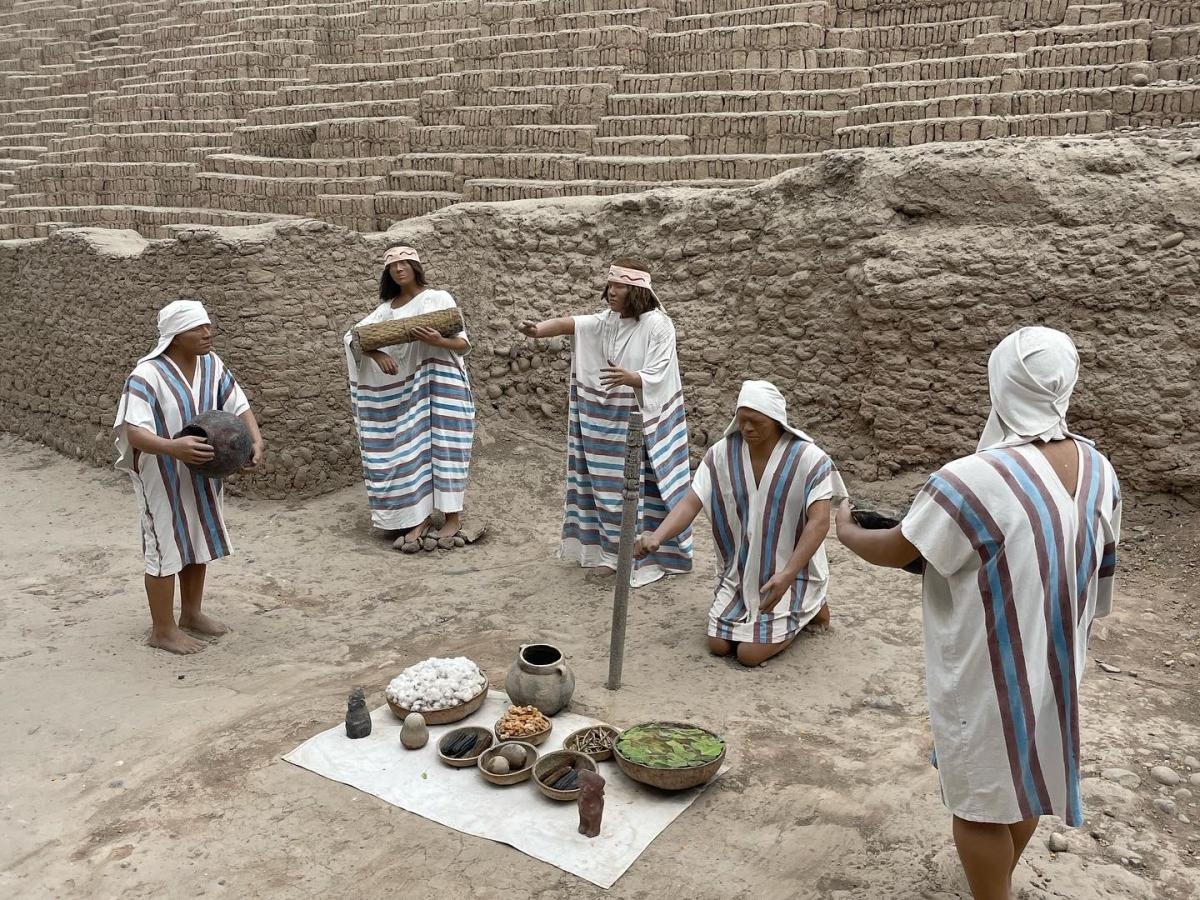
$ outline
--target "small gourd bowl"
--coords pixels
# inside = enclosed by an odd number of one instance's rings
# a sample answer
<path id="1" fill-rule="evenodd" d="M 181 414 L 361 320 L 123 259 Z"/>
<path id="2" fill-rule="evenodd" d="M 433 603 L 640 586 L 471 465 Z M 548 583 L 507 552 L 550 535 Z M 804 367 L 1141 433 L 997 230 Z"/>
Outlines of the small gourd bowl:
<path id="1" fill-rule="evenodd" d="M 547 725 L 545 729 L 532 735 L 508 735 L 500 731 L 500 720 L 497 721 L 494 727 L 495 735 L 498 741 L 504 742 L 511 741 L 518 741 L 530 744 L 536 746 L 544 743 L 552 731 L 553 722 L 547 718 Z"/>
<path id="2" fill-rule="evenodd" d="M 477 765 L 483 778 L 493 784 L 501 786 L 506 786 L 526 781 L 530 778 L 538 757 L 538 752 L 534 746 L 528 743 L 520 741 L 506 741 L 491 747 L 480 754 L 477 760 Z M 505 746 L 518 746 L 526 751 L 526 764 L 521 769 L 500 775 L 488 771 L 486 766 Z"/>
<path id="3" fill-rule="evenodd" d="M 620 734 L 620 730 L 605 723 L 596 723 L 598 724 L 577 730 L 568 735 L 563 744 L 563 749 L 566 750 L 584 753 L 597 762 L 607 761 L 613 759 L 613 748 Z M 604 750 L 588 752 L 580 749 L 580 744 L 584 736 L 593 729 L 601 729 L 612 739 L 608 748 Z"/>
<path id="4" fill-rule="evenodd" d="M 443 763 L 451 767 L 464 768 L 475 766 L 479 757 L 493 744 L 493 734 L 486 728 L 477 726 L 468 726 L 454 729 L 438 739 L 437 750 L 439 758 Z M 469 732 L 473 733 L 477 739 L 476 747 L 471 755 L 460 758 L 445 756 L 445 750 L 455 739 Z M 484 739 L 482 745 L 478 742 L 480 738 Z"/>
<path id="5" fill-rule="evenodd" d="M 539 790 L 548 798 L 560 801 L 578 801 L 582 788 L 566 791 L 554 789 L 541 780 L 563 764 L 570 763 L 575 769 L 597 772 L 597 763 L 587 755 L 573 751 L 561 750 L 547 754 L 535 763 L 533 771 L 533 779 Z"/>

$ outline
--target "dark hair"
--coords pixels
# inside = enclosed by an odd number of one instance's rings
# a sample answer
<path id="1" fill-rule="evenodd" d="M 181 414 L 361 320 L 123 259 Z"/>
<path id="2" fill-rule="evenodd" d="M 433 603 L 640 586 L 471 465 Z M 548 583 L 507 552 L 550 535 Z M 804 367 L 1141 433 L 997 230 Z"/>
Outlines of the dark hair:
<path id="1" fill-rule="evenodd" d="M 392 300 L 400 294 L 401 290 L 390 274 L 390 265 L 384 267 L 380 280 L 379 296 L 381 301 Z M 416 260 L 401 260 L 411 266 L 417 284 L 423 288 L 427 283 L 422 265 Z"/>
<path id="2" fill-rule="evenodd" d="M 627 311 L 636 320 L 640 319 L 640 315 L 653 309 L 660 308 L 660 304 L 654 295 L 648 288 L 637 286 L 629 286 L 629 292 L 627 302 Z M 649 268 L 645 263 L 629 258 L 614 259 L 613 265 L 625 268 L 635 269 L 649 274 Z M 608 298 L 608 286 L 607 283 L 602 294 L 602 300 L 607 304 Z"/>

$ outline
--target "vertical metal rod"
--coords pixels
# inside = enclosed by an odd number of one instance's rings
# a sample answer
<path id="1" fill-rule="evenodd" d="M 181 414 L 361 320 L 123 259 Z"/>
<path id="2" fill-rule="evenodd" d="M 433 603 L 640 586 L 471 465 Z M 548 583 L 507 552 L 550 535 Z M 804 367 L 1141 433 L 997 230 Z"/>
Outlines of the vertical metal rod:
<path id="1" fill-rule="evenodd" d="M 621 684 L 628 604 L 634 545 L 637 538 L 638 511 L 641 489 L 644 439 L 642 413 L 636 407 L 630 414 L 626 446 L 622 513 L 618 554 L 610 645 L 609 672 L 607 686 L 609 690 L 618 690 Z"/>

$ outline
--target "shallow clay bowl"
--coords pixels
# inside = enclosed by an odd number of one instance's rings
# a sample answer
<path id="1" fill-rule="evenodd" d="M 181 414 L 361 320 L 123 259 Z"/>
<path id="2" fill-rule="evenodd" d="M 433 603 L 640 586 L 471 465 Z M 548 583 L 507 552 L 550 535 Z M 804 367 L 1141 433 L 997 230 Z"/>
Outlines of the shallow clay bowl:
<path id="1" fill-rule="evenodd" d="M 528 743 L 520 741 L 506 741 L 489 748 L 479 755 L 477 765 L 483 778 L 491 783 L 502 786 L 507 786 L 528 780 L 531 776 L 538 757 L 538 752 L 534 746 Z M 526 753 L 526 765 L 520 769 L 503 775 L 494 774 L 485 768 L 489 761 L 497 756 L 502 747 L 513 745 L 523 748 Z"/>
<path id="2" fill-rule="evenodd" d="M 613 751 L 612 747 L 619 736 L 621 730 L 605 723 L 597 723 L 596 725 L 576 730 L 566 737 L 563 744 L 563 749 L 578 752 L 586 752 L 579 749 L 579 744 L 585 734 L 597 728 L 602 729 L 611 736 L 612 744 L 608 749 L 604 750 L 585 753 L 597 762 L 606 761 L 613 758 Z"/>
<path id="3" fill-rule="evenodd" d="M 485 675 L 485 682 L 480 692 L 469 700 L 455 706 L 437 710 L 414 710 L 405 708 L 396 703 L 385 695 L 388 704 L 394 714 L 398 719 L 402 720 L 410 713 L 414 711 L 419 712 L 423 717 L 427 725 L 441 725 L 453 723 L 469 716 L 481 707 L 488 693 L 489 683 Z"/>
<path id="4" fill-rule="evenodd" d="M 597 772 L 597 764 L 588 755 L 572 751 L 561 750 L 545 755 L 534 764 L 533 778 L 539 790 L 550 799 L 562 801 L 577 801 L 582 788 L 568 791 L 557 790 L 543 783 L 541 779 L 560 766 L 569 762 L 577 769 L 585 769 L 593 772 Z"/>
<path id="5" fill-rule="evenodd" d="M 437 743 L 437 750 L 439 758 L 443 763 L 451 767 L 462 768 L 475 766 L 479 757 L 492 745 L 493 737 L 488 729 L 476 726 L 468 726 L 451 730 L 440 738 Z M 470 755 L 459 758 L 451 757 L 444 755 L 444 749 L 460 736 L 470 731 L 483 740 L 482 744 L 478 742 Z"/>
<path id="6" fill-rule="evenodd" d="M 502 742 L 511 741 L 523 742 L 536 746 L 542 744 L 548 737 L 553 727 L 553 723 L 547 718 L 547 727 L 542 731 L 532 735 L 523 734 L 519 735 L 508 735 L 500 731 L 498 719 L 494 729 L 496 739 Z"/>
<path id="7" fill-rule="evenodd" d="M 678 791 L 693 788 L 707 783 L 718 773 L 727 751 L 727 744 L 716 759 L 701 765 L 683 768 L 662 768 L 647 766 L 628 759 L 622 755 L 618 747 L 614 746 L 614 758 L 622 772 L 635 781 L 666 791 Z M 693 728 L 703 727 L 689 723 L 669 722 L 641 723 L 642 724 L 669 725 Z M 707 729 L 703 729 L 716 737 L 720 737 Z"/>

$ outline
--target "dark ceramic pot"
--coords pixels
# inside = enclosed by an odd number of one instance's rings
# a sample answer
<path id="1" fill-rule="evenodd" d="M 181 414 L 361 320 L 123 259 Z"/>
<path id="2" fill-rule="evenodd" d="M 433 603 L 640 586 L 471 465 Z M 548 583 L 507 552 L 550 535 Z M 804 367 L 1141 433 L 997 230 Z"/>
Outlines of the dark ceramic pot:
<path id="1" fill-rule="evenodd" d="M 904 516 L 904 512 L 893 512 L 889 510 L 867 509 L 856 509 L 852 509 L 852 518 L 862 528 L 874 530 L 890 529 L 900 524 Z M 914 574 L 923 575 L 925 568 L 925 560 L 921 556 L 902 567 L 904 571 Z"/>
<path id="2" fill-rule="evenodd" d="M 229 412 L 212 410 L 200 414 L 176 434 L 175 438 L 194 436 L 203 439 L 214 448 L 214 456 L 208 463 L 188 466 L 196 474 L 214 478 L 224 478 L 240 470 L 249 463 L 253 455 L 253 442 L 249 429 L 243 420 Z"/>

